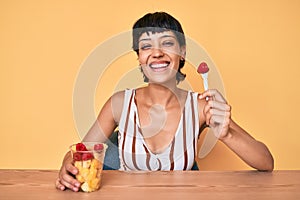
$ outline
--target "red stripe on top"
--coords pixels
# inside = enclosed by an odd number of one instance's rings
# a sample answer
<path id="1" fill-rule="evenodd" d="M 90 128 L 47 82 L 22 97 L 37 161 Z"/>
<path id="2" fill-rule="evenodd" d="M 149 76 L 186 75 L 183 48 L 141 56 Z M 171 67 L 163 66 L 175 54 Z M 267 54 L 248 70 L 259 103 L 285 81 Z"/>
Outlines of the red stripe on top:
<path id="1" fill-rule="evenodd" d="M 160 171 L 162 167 L 162 164 L 159 158 L 157 158 L 159 164 L 158 171 Z"/>
<path id="2" fill-rule="evenodd" d="M 124 156 L 125 148 L 125 143 L 128 126 L 128 124 L 131 108 L 131 104 L 133 96 L 133 94 L 132 92 L 129 103 L 128 107 L 127 111 L 128 110 L 125 123 L 124 137 L 122 145 L 122 158 L 125 166 L 128 168 L 128 167 L 125 161 L 125 154 Z"/>
<path id="3" fill-rule="evenodd" d="M 184 166 L 183 170 L 186 170 L 187 169 L 188 159 L 187 148 L 186 133 L 186 126 L 185 113 L 185 109 L 184 107 L 183 114 L 183 143 L 184 159 Z"/>
<path id="4" fill-rule="evenodd" d="M 143 146 L 147 156 L 146 161 L 146 165 L 149 171 L 150 170 L 151 172 L 150 161 L 150 154 L 146 146 L 145 145 L 144 143 Z"/>
<path id="5" fill-rule="evenodd" d="M 170 169 L 171 171 L 174 170 L 174 156 L 173 158 L 174 152 L 175 140 L 175 136 L 173 139 L 173 140 L 170 152 L 169 160 L 170 158 Z"/>
<path id="6" fill-rule="evenodd" d="M 195 159 L 196 155 L 196 150 L 195 145 L 196 147 L 195 131 L 195 122 L 196 124 L 195 119 L 195 110 L 193 102 L 194 102 L 192 93 L 190 93 L 191 95 L 191 103 L 192 115 L 193 129 L 192 128 L 193 132 L 193 144 L 194 156 Z"/>
<path id="7" fill-rule="evenodd" d="M 133 135 L 132 150 L 132 161 L 134 166 L 137 170 L 141 170 L 140 169 L 137 165 L 136 160 L 135 148 L 136 142 L 136 125 L 137 127 L 136 120 L 136 113 L 134 113 L 134 131 Z"/>

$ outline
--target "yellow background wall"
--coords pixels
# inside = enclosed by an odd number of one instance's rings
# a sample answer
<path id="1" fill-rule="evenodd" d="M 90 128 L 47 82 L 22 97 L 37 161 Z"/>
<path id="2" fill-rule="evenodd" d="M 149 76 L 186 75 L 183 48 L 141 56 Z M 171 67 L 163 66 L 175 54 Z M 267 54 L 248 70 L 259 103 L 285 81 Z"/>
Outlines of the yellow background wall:
<path id="1" fill-rule="evenodd" d="M 291 0 L 241 1 L 237 0 L 217 1 L 206 1 L 200 0 L 186 1 L 178 0 L 142 1 L 136 0 L 106 1 L 92 0 L 88 1 L 74 0 L 67 1 L 11 0 L 0 0 L 0 7 L 0 150 L 1 154 L 0 168 L 23 168 L 58 169 L 69 144 L 80 141 L 73 118 L 72 99 L 74 85 L 81 65 L 94 48 L 112 36 L 131 29 L 133 23 L 146 12 L 165 11 L 176 17 L 182 24 L 186 34 L 205 48 L 218 68 L 223 80 L 227 99 L 232 106 L 233 118 L 256 138 L 267 144 L 275 158 L 275 169 L 300 169 L 300 130 L 299 125 L 300 79 L 300 0 Z M 218 143 L 212 152 L 204 159 L 200 160 L 201 168 L 205 170 L 219 170 L 250 169 L 222 144 Z M 104 102 L 113 91 L 111 79 L 107 78 L 99 84 L 97 91 L 106 91 L 96 95 L 95 114 Z M 190 80 L 200 92 L 201 78 L 190 75 Z M 115 62 L 115 66 L 122 68 L 122 63 Z M 92 122 L 86 122 L 88 128 Z M 188 66 L 185 71 L 190 74 Z M 134 64 L 136 58 L 132 56 Z M 117 67 L 113 73 L 117 74 Z"/>

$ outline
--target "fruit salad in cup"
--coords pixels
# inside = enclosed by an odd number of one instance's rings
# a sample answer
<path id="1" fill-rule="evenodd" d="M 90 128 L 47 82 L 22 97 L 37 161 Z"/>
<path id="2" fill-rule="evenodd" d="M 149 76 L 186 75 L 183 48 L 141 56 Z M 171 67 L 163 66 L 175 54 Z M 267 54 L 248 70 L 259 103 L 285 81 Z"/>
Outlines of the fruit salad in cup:
<path id="1" fill-rule="evenodd" d="M 85 192 L 92 192 L 100 189 L 101 183 L 103 164 L 106 148 L 107 150 L 107 145 L 103 143 L 78 143 L 70 146 L 70 148 L 75 168 L 76 167 L 79 171 L 75 178 L 81 183 L 80 189 Z"/>

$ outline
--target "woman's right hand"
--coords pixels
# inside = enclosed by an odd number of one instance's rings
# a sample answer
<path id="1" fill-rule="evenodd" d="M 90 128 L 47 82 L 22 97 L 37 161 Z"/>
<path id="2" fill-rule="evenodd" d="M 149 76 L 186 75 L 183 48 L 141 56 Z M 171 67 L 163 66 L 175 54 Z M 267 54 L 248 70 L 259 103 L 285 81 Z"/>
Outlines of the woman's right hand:
<path id="1" fill-rule="evenodd" d="M 73 177 L 78 173 L 78 169 L 73 165 L 73 160 L 70 152 L 68 152 L 64 158 L 58 177 L 55 183 L 56 188 L 61 190 L 65 190 L 67 188 L 72 190 L 76 192 L 79 191 L 80 183 Z"/>

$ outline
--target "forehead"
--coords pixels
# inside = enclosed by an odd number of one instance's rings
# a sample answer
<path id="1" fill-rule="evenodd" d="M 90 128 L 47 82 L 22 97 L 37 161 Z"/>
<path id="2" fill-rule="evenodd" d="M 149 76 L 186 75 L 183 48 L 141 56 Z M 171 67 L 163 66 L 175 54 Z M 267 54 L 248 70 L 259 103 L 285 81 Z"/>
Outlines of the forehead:
<path id="1" fill-rule="evenodd" d="M 175 34 L 171 31 L 165 31 L 161 32 L 157 32 L 155 33 L 149 32 L 145 32 L 140 36 L 139 41 L 146 39 L 158 39 L 162 38 L 171 37 L 176 38 Z"/>

